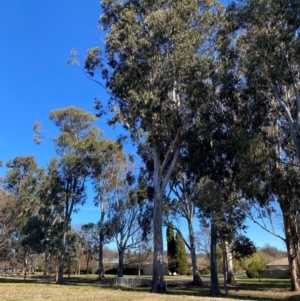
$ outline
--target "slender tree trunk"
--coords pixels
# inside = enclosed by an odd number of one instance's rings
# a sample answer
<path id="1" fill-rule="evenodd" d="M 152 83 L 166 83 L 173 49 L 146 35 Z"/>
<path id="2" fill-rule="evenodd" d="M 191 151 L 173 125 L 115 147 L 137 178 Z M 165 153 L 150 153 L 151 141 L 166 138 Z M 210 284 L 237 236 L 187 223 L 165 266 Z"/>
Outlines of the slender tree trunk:
<path id="1" fill-rule="evenodd" d="M 101 224 L 100 226 L 99 239 L 99 258 L 98 269 L 98 273 L 99 279 L 104 279 L 105 277 L 104 269 L 103 256 L 103 236 L 101 228 Z"/>
<path id="2" fill-rule="evenodd" d="M 230 284 L 236 284 L 236 282 L 234 274 L 233 263 L 233 259 L 232 252 L 230 248 L 230 244 L 227 239 L 226 241 L 225 239 L 224 244 L 226 254 L 227 272 L 227 283 Z"/>
<path id="3" fill-rule="evenodd" d="M 202 285 L 203 283 L 201 278 L 200 275 L 197 263 L 197 260 L 195 248 L 195 240 L 193 228 L 192 224 L 192 220 L 188 219 L 188 225 L 190 241 L 190 250 L 192 263 L 193 273 L 193 279 L 192 283 L 195 285 Z"/>
<path id="4" fill-rule="evenodd" d="M 224 284 L 224 288 L 226 297 L 228 297 L 228 293 L 227 280 L 227 257 L 225 245 L 225 241 L 222 241 L 222 247 L 223 263 L 223 268 Z"/>
<path id="5" fill-rule="evenodd" d="M 24 275 L 23 280 L 26 280 L 27 275 L 28 261 L 28 253 L 26 250 L 25 254 L 23 267 Z"/>
<path id="6" fill-rule="evenodd" d="M 153 234 L 154 242 L 153 265 L 153 271 L 151 288 L 151 292 L 163 293 L 166 292 L 166 286 L 164 280 L 164 274 L 163 251 L 163 246 L 162 223 L 162 206 L 163 204 L 161 187 L 162 183 L 161 182 L 162 180 L 160 174 L 160 160 L 159 156 L 157 152 L 155 152 L 155 157 L 153 161 L 154 165 L 154 171 L 153 175 L 154 179 L 154 197 L 153 220 Z"/>
<path id="7" fill-rule="evenodd" d="M 45 253 L 44 266 L 44 276 L 48 276 L 49 274 L 49 246 L 47 242 L 45 249 Z"/>
<path id="8" fill-rule="evenodd" d="M 296 259 L 297 263 L 297 267 L 300 274 L 300 255 L 299 250 L 300 252 L 299 247 L 298 245 L 298 250 Z"/>
<path id="9" fill-rule="evenodd" d="M 296 264 L 297 257 L 295 253 L 292 245 L 291 230 L 290 225 L 285 225 L 286 239 L 286 244 L 287 248 L 288 258 L 290 273 L 291 291 L 300 291 L 298 279 L 297 275 Z"/>
<path id="10" fill-rule="evenodd" d="M 58 274 L 59 266 L 59 262 L 56 262 L 55 269 L 55 282 L 58 283 Z"/>
<path id="11" fill-rule="evenodd" d="M 290 215 L 288 208 L 286 208 L 287 204 L 285 202 L 285 198 L 281 197 L 280 200 L 280 205 L 283 215 L 284 227 L 285 233 L 286 243 L 288 258 L 290 272 L 291 290 L 292 291 L 299 291 L 300 289 L 297 275 L 296 266 L 296 261 L 297 255 L 293 247 L 293 242 L 294 238 L 292 234 L 292 227 L 294 226 L 291 220 Z"/>
<path id="12" fill-rule="evenodd" d="M 210 261 L 211 277 L 211 281 L 210 294 L 214 296 L 220 295 L 220 291 L 218 278 L 217 261 L 217 254 L 216 250 L 217 242 L 217 230 L 213 220 L 211 222 L 211 237 L 210 256 Z"/>
<path id="13" fill-rule="evenodd" d="M 288 252 L 288 258 L 290 270 L 290 275 L 291 287 L 291 291 L 299 291 L 299 284 L 297 275 L 296 262 L 296 257 L 290 252 Z"/>
<path id="14" fill-rule="evenodd" d="M 87 251 L 86 260 L 86 267 L 87 279 L 89 275 L 89 267 L 90 255 Z"/>
<path id="15" fill-rule="evenodd" d="M 66 218 L 63 228 L 63 237 L 61 254 L 60 259 L 58 271 L 58 274 L 56 283 L 59 284 L 63 284 L 63 278 L 64 270 L 65 258 L 67 243 L 67 234 L 69 223 L 69 218 Z"/>
<path id="16" fill-rule="evenodd" d="M 164 293 L 166 292 L 166 285 L 164 279 L 164 274 L 163 251 L 163 246 L 162 223 L 162 198 L 160 190 L 160 182 L 157 175 L 155 176 L 156 173 L 154 171 L 155 191 L 154 203 L 153 216 L 154 246 L 153 267 L 153 272 L 152 279 L 151 292 Z"/>
<path id="17" fill-rule="evenodd" d="M 119 257 L 118 262 L 118 277 L 123 277 L 124 265 L 124 250 L 123 248 L 119 248 L 118 253 Z"/>

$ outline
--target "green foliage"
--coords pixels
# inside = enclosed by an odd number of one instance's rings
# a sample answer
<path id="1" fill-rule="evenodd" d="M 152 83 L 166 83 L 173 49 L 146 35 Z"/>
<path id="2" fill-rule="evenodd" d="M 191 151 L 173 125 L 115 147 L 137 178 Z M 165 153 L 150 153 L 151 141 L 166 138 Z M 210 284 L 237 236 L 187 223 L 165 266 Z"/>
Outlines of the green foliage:
<path id="1" fill-rule="evenodd" d="M 204 276 L 210 275 L 210 270 L 206 267 L 205 267 L 200 270 L 200 274 Z"/>
<path id="2" fill-rule="evenodd" d="M 89 270 L 85 269 L 80 269 L 80 273 L 81 275 L 85 275 L 92 274 L 92 272 L 93 272 L 91 268 L 87 269 Z"/>
<path id="3" fill-rule="evenodd" d="M 233 244 L 232 251 L 234 253 L 234 257 L 235 259 L 239 259 L 252 256 L 256 251 L 257 250 L 253 242 L 248 238 L 242 235 L 239 235 L 239 236 L 235 238 L 235 240 Z"/>
<path id="4" fill-rule="evenodd" d="M 116 264 L 112 265 L 111 265 L 106 269 L 105 274 L 112 275 L 116 275 L 118 271 L 118 265 Z"/>
<path id="5" fill-rule="evenodd" d="M 110 124 L 121 122 L 125 129 L 129 130 L 132 140 L 139 145 L 139 150 L 150 171 L 153 172 L 154 200 L 153 220 L 155 252 L 154 257 L 158 258 L 163 255 L 162 220 L 163 195 L 178 158 L 184 135 L 195 113 L 193 109 L 202 105 L 208 98 L 207 90 L 209 74 L 212 70 L 210 40 L 211 35 L 215 30 L 220 14 L 220 6 L 213 1 L 178 0 L 169 2 L 161 1 L 139 1 L 119 0 L 115 1 L 103 0 L 101 4 L 103 13 L 100 19 L 100 27 L 106 31 L 105 59 L 103 59 L 101 50 L 97 47 L 90 49 L 86 57 L 85 67 L 88 73 L 92 76 L 100 72 L 104 79 L 110 95 L 109 105 L 113 115 Z M 154 266 L 153 285 L 159 281 L 163 285 L 162 261 L 154 259 Z"/>
<path id="6" fill-rule="evenodd" d="M 176 234 L 176 272 L 181 275 L 185 275 L 187 271 L 187 256 L 185 248 L 185 245 L 182 236 L 181 236 L 178 231 Z"/>
<path id="7" fill-rule="evenodd" d="M 261 271 L 265 269 L 265 264 L 261 262 L 256 262 L 254 261 L 249 264 L 247 270 L 246 268 L 246 273 L 249 279 L 250 278 L 260 278 Z"/>
<path id="8" fill-rule="evenodd" d="M 193 274 L 193 273 L 192 269 L 187 269 L 186 275 L 188 276 L 192 276 Z"/>
<path id="9" fill-rule="evenodd" d="M 44 234 L 41 220 L 38 215 L 39 208 L 42 203 L 39 192 L 45 176 L 44 169 L 38 167 L 34 157 L 32 156 L 22 157 L 20 156 L 8 161 L 6 165 L 8 170 L 5 178 L 1 181 L 3 186 L 3 195 L 8 202 L 2 203 L 1 211 L 11 219 L 10 223 L 2 217 L 0 232 L 9 236 L 5 237 L 7 241 L 3 241 L 5 247 L 16 252 L 17 249 L 18 256 L 24 260 L 28 258 L 29 254 L 33 251 L 40 253 L 43 251 L 42 244 L 44 238 Z M 13 227 L 5 229 L 4 228 L 10 224 Z M 6 256 L 9 254 L 6 250 Z"/>
<path id="10" fill-rule="evenodd" d="M 125 266 L 123 271 L 123 275 L 138 275 L 138 266 L 136 265 L 128 265 L 126 266 Z M 113 266 L 106 270 L 105 273 L 105 274 L 110 275 L 114 275 L 118 274 L 118 265 L 113 265 Z"/>
<path id="11" fill-rule="evenodd" d="M 176 244 L 173 226 L 172 222 L 171 221 L 168 225 L 166 232 L 167 244 L 168 265 L 169 270 L 171 273 L 172 275 L 175 271 L 176 269 Z"/>
<path id="12" fill-rule="evenodd" d="M 134 265 L 128 265 L 130 266 L 126 266 L 123 271 L 123 274 L 128 275 L 138 275 L 138 266 Z"/>
<path id="13" fill-rule="evenodd" d="M 49 179 L 50 185 L 49 189 L 53 195 L 59 196 L 57 200 L 60 205 L 63 209 L 64 216 L 62 217 L 63 223 L 62 251 L 58 277 L 58 283 L 62 283 L 65 255 L 67 247 L 67 235 L 71 220 L 72 213 L 77 210 L 76 206 L 85 204 L 86 198 L 86 189 L 85 185 L 87 178 L 91 176 L 91 168 L 95 166 L 94 159 L 98 162 L 102 154 L 100 151 L 101 140 L 99 130 L 92 124 L 97 120 L 94 115 L 78 108 L 72 106 L 65 108 L 51 111 L 50 118 L 56 125 L 60 132 L 54 139 L 54 147 L 59 157 L 52 159 L 49 165 Z M 39 137 L 41 133 L 41 126 L 37 123 L 34 128 Z M 69 266 L 71 262 L 69 257 L 67 258 Z"/>

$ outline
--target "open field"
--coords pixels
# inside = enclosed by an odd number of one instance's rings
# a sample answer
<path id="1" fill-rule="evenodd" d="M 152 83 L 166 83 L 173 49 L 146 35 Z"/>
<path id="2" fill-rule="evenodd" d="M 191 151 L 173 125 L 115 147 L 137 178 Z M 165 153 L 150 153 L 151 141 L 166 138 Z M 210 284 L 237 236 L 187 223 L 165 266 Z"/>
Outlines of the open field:
<path id="1" fill-rule="evenodd" d="M 289 292 L 289 280 L 284 280 L 264 279 L 261 281 L 244 278 L 239 278 L 237 285 L 229 287 L 229 298 L 221 297 L 209 297 L 209 285 L 200 288 L 189 286 L 189 279 L 177 277 L 167 277 L 168 287 L 167 294 L 162 295 L 149 293 L 149 287 L 121 287 L 112 285 L 114 279 L 108 278 L 103 282 L 99 282 L 94 275 L 87 279 L 86 276 L 66 278 L 66 285 L 58 285 L 54 284 L 53 278 L 44 278 L 40 276 L 32 276 L 25 281 L 20 277 L 0 277 L 0 300 L 16 301 L 17 300 L 32 300 L 36 301 L 49 300 L 72 300 L 76 301 L 89 300 L 106 300 L 111 301 L 124 300 L 157 301 L 178 301 L 193 300 L 214 301 L 221 300 L 225 301 L 232 300 L 257 300 L 261 301 L 278 300 L 300 300 L 300 292 Z"/>

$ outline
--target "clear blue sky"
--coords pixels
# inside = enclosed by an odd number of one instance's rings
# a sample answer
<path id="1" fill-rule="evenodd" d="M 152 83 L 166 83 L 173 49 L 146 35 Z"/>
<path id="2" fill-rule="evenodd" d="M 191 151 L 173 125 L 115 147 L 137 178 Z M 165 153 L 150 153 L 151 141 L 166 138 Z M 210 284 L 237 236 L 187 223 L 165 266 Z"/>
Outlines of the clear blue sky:
<path id="1" fill-rule="evenodd" d="M 100 87 L 86 78 L 79 68 L 66 64 L 72 49 L 76 49 L 79 54 L 79 60 L 83 62 L 87 49 L 96 46 L 103 47 L 104 37 L 98 27 L 98 20 L 101 13 L 99 0 L 72 0 L 47 1 L 29 0 L 0 1 L 0 154 L 0 158 L 5 162 L 9 159 L 19 156 L 34 155 L 40 166 L 46 166 L 50 159 L 55 155 L 50 141 L 46 141 L 38 147 L 33 141 L 33 125 L 36 120 L 42 122 L 43 126 L 51 132 L 55 133 L 55 129 L 48 119 L 51 110 L 73 105 L 84 109 L 93 112 L 93 102 L 96 97 L 106 98 Z M 269 235 L 251 223 L 247 234 L 259 247 L 267 243 L 284 249 L 284 245 L 280 240 Z M 86 205 L 78 214 L 73 215 L 73 224 L 96 222 L 99 216 L 98 209 L 93 206 L 92 194 Z M 105 131 L 107 137 L 116 138 L 120 133 L 120 128 L 113 130 L 107 126 L 105 120 L 98 122 L 99 128 Z M 5 169 L 1 168 L 0 176 L 4 175 Z M 182 227 L 186 228 L 183 223 Z"/>

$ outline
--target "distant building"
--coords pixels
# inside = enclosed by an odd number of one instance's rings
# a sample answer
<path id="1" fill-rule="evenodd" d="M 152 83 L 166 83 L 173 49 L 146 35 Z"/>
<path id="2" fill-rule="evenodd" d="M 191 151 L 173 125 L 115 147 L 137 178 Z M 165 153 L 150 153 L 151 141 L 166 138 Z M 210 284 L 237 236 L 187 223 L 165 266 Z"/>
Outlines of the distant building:
<path id="1" fill-rule="evenodd" d="M 266 278 L 289 278 L 289 267 L 288 258 L 286 257 L 281 259 L 273 261 L 267 264 L 266 265 L 266 269 L 263 271 L 262 272 L 261 277 Z"/>
<path id="2" fill-rule="evenodd" d="M 267 269 L 272 270 L 288 270 L 289 268 L 288 258 L 286 257 L 272 262 L 271 262 L 267 264 L 266 265 Z"/>

